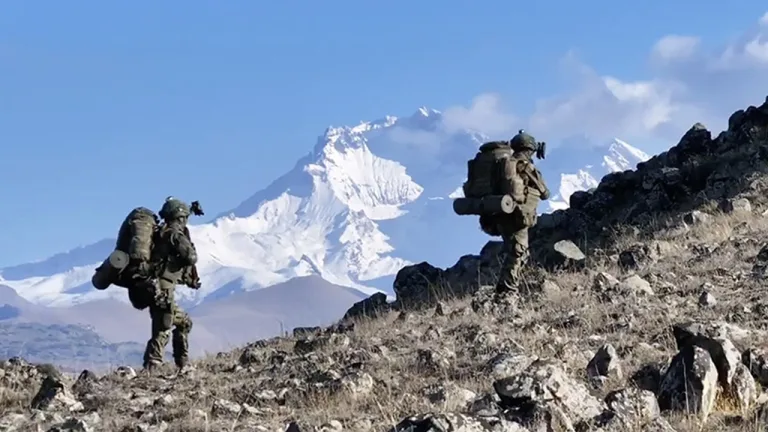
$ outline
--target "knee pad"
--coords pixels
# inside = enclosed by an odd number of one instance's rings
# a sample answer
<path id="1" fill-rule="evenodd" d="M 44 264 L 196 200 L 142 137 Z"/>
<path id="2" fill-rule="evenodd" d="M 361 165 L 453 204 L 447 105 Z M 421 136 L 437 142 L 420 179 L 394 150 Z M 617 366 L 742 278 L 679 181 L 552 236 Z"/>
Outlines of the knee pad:
<path id="1" fill-rule="evenodd" d="M 192 320 L 187 317 L 187 318 L 181 321 L 176 327 L 177 331 L 181 333 L 188 333 L 192 330 L 193 324 Z"/>

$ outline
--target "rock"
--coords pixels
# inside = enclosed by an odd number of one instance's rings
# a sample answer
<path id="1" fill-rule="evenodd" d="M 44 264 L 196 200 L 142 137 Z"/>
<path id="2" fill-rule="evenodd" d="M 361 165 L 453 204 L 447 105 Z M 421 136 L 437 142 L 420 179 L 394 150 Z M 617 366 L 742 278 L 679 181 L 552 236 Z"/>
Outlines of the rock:
<path id="1" fill-rule="evenodd" d="M 446 315 L 446 309 L 445 305 L 441 302 L 437 302 L 435 306 L 434 313 L 435 316 L 439 316 L 441 317 Z"/>
<path id="2" fill-rule="evenodd" d="M 742 353 L 742 363 L 746 366 L 758 383 L 764 387 L 768 387 L 768 351 L 764 348 L 749 348 Z"/>
<path id="3" fill-rule="evenodd" d="M 736 372 L 729 386 L 724 388 L 720 398 L 721 405 L 726 405 L 727 407 L 737 411 L 741 416 L 745 417 L 756 402 L 758 395 L 757 385 L 754 378 L 750 373 L 749 369 L 743 364 L 736 365 Z"/>
<path id="4" fill-rule="evenodd" d="M 332 420 L 322 425 L 321 425 L 318 432 L 342 432 L 344 429 L 342 423 L 336 420 Z"/>
<path id="5" fill-rule="evenodd" d="M 609 378 L 624 379 L 619 357 L 614 347 L 610 344 L 606 344 L 601 347 L 589 363 L 587 367 L 587 375 L 592 378 L 599 377 L 605 377 Z"/>
<path id="6" fill-rule="evenodd" d="M 742 356 L 729 339 L 721 334 L 715 334 L 714 331 L 721 332 L 713 327 L 698 323 L 686 323 L 673 326 L 673 332 L 679 351 L 689 346 L 697 346 L 708 351 L 713 362 L 716 366 L 718 373 L 718 380 L 723 387 L 729 386 L 736 372 L 737 365 L 741 363 Z"/>
<path id="7" fill-rule="evenodd" d="M 566 429 L 571 430 L 579 423 L 590 422 L 602 412 L 602 404 L 592 396 L 583 384 L 567 376 L 561 367 L 553 361 L 537 360 L 518 375 L 495 381 L 493 387 L 499 397 L 501 408 L 518 413 L 514 420 L 530 429 L 550 428 L 554 430 Z"/>
<path id="8" fill-rule="evenodd" d="M 294 328 L 292 333 L 295 338 L 299 338 L 319 335 L 322 332 L 322 328 L 318 326 L 312 327 L 298 327 Z"/>
<path id="9" fill-rule="evenodd" d="M 537 357 L 517 352 L 509 352 L 507 353 L 501 353 L 496 355 L 487 362 L 486 367 L 495 379 L 500 379 L 517 375 L 529 367 L 532 363 L 538 359 Z"/>
<path id="10" fill-rule="evenodd" d="M 683 220 L 685 224 L 692 225 L 698 225 L 705 224 L 711 220 L 711 216 L 701 211 L 696 210 L 691 212 L 684 215 Z"/>
<path id="11" fill-rule="evenodd" d="M 87 394 L 93 392 L 95 386 L 97 381 L 97 378 L 94 373 L 88 370 L 83 370 L 78 377 L 78 378 L 72 387 L 72 391 L 76 396 L 81 398 Z"/>
<path id="12" fill-rule="evenodd" d="M 560 240 L 553 245 L 553 254 L 552 258 L 554 266 L 571 267 L 579 267 L 584 265 L 586 260 L 585 254 L 570 240 Z"/>
<path id="13" fill-rule="evenodd" d="M 633 275 L 622 280 L 618 287 L 618 289 L 621 293 L 629 295 L 646 296 L 644 295 L 650 296 L 654 295 L 654 293 L 649 282 L 637 275 Z"/>
<path id="14" fill-rule="evenodd" d="M 429 402 L 438 406 L 441 412 L 462 411 L 478 396 L 473 392 L 460 387 L 452 383 L 448 383 L 444 385 L 432 386 L 425 389 L 425 395 Z"/>
<path id="15" fill-rule="evenodd" d="M 593 289 L 597 292 L 604 292 L 612 290 L 620 284 L 619 280 L 610 274 L 606 272 L 599 272 L 595 277 L 593 281 Z"/>
<path id="16" fill-rule="evenodd" d="M 216 416 L 233 416 L 238 414 L 241 412 L 242 408 L 240 404 L 224 399 L 217 399 L 214 403 L 212 409 L 212 414 Z"/>
<path id="17" fill-rule="evenodd" d="M 706 291 L 703 291 L 699 297 L 698 302 L 700 306 L 706 307 L 710 307 L 714 306 L 718 303 L 717 302 L 715 298 L 710 292 Z"/>
<path id="18" fill-rule="evenodd" d="M 634 388 L 628 388 L 611 392 L 606 397 L 605 401 L 611 411 L 628 423 L 641 424 L 647 424 L 654 420 L 660 416 L 660 409 L 654 393 L 650 391 Z"/>
<path id="19" fill-rule="evenodd" d="M 643 243 L 637 243 L 632 245 L 627 249 L 623 251 L 619 254 L 619 265 L 625 270 L 634 270 L 653 263 L 658 259 L 658 255 L 654 249 Z"/>
<path id="20" fill-rule="evenodd" d="M 43 381 L 37 393 L 31 401 L 31 407 L 34 409 L 46 410 L 53 409 L 69 409 L 74 408 L 78 402 L 66 388 L 63 382 L 48 375 Z"/>
<path id="21" fill-rule="evenodd" d="M 446 351 L 438 351 L 427 349 L 417 349 L 417 363 L 424 371 L 435 373 L 449 368 L 451 364 L 451 358 L 455 357 L 455 353 L 450 353 Z"/>
<path id="22" fill-rule="evenodd" d="M 354 372 L 344 376 L 338 380 L 338 386 L 347 390 L 351 395 L 354 398 L 367 395 L 371 393 L 374 387 L 374 380 L 369 374 L 360 372 Z"/>
<path id="23" fill-rule="evenodd" d="M 23 414 L 13 413 L 9 413 L 0 418 L 0 430 L 4 431 L 13 432 L 20 430 L 27 422 L 27 418 Z"/>
<path id="24" fill-rule="evenodd" d="M 678 354 L 674 356 L 668 369 L 662 379 L 657 397 L 661 409 L 683 411 L 697 415 L 702 423 L 706 421 L 714 406 L 717 389 L 718 372 L 708 351 L 694 345 L 686 345 Z"/>
<path id="25" fill-rule="evenodd" d="M 387 301 L 387 296 L 383 293 L 376 293 L 371 296 L 352 305 L 347 311 L 341 320 L 347 320 L 365 318 L 371 318 L 379 316 L 384 313 L 388 312 L 391 308 Z"/>
<path id="26" fill-rule="evenodd" d="M 720 207 L 724 212 L 729 213 L 752 213 L 752 208 L 751 204 L 749 200 L 745 198 L 738 198 L 736 199 L 729 199 L 722 202 Z"/>
<path id="27" fill-rule="evenodd" d="M 129 366 L 119 366 L 115 371 L 115 375 L 128 380 L 135 378 L 137 374 L 133 368 Z"/>
<path id="28" fill-rule="evenodd" d="M 541 294 L 546 297 L 550 297 L 558 294 L 561 292 L 561 288 L 553 281 L 548 279 L 543 281 L 540 288 L 541 290 Z"/>
<path id="29" fill-rule="evenodd" d="M 139 423 L 136 428 L 138 432 L 163 432 L 167 431 L 169 426 L 164 420 L 159 423 L 155 424 Z"/>
<path id="30" fill-rule="evenodd" d="M 60 429 L 62 430 L 74 432 L 90 432 L 94 431 L 93 427 L 84 420 L 83 419 L 69 418 L 61 425 Z M 98 417 L 96 417 L 99 421 Z"/>
<path id="31" fill-rule="evenodd" d="M 406 418 L 388 432 L 484 432 L 488 431 L 505 432 L 527 432 L 527 430 L 516 423 L 508 421 L 502 418 L 486 419 L 480 420 L 464 414 L 452 413 L 447 413 L 443 414 L 428 414 Z M 490 428 L 489 424 L 493 424 L 493 429 Z"/>

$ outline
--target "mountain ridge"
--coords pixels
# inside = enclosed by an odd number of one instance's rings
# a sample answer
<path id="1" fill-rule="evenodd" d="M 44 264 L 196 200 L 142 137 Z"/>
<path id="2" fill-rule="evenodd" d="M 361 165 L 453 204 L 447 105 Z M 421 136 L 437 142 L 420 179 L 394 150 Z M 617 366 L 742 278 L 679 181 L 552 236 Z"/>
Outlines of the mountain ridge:
<path id="1" fill-rule="evenodd" d="M 367 295 L 380 291 L 391 292 L 391 283 L 399 269 L 426 255 L 432 261 L 452 259 L 457 251 L 481 245 L 485 238 L 470 218 L 459 218 L 452 212 L 449 201 L 464 179 L 466 161 L 488 137 L 476 131 L 444 132 L 441 112 L 421 106 L 412 116 L 401 118 L 390 116 L 352 126 L 329 126 L 317 140 L 311 151 L 297 161 L 293 168 L 228 211 L 220 213 L 203 223 L 189 226 L 201 257 L 198 265 L 204 286 L 198 291 L 178 290 L 178 297 L 183 306 L 191 307 L 227 294 L 218 290 L 226 287 L 227 292 L 248 291 L 265 288 L 297 277 L 316 275 L 334 284 L 353 288 Z M 65 306 L 110 298 L 127 303 L 121 288 L 96 291 L 89 285 L 92 271 L 112 249 L 115 240 L 106 239 L 38 261 L 0 269 L 0 280 L 31 302 L 51 306 Z M 616 140 L 608 146 L 586 152 L 591 165 L 584 171 L 582 182 L 564 189 L 560 178 L 557 199 L 590 186 L 610 170 L 627 169 L 648 156 L 623 141 Z M 568 170 L 562 165 L 571 160 L 557 162 L 557 148 L 552 157 L 540 162 L 548 182 L 552 184 L 552 170 Z M 451 232 L 453 237 L 436 240 L 436 234 L 442 231 Z M 591 169 L 599 161 L 602 171 Z"/>

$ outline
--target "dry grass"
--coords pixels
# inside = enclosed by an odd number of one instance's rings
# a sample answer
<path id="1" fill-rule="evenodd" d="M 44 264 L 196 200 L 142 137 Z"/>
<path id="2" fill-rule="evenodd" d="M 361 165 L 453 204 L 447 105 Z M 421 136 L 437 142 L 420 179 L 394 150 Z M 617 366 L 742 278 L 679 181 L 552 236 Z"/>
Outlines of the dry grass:
<path id="1" fill-rule="evenodd" d="M 600 345 L 612 343 L 622 359 L 623 379 L 613 378 L 592 391 L 599 398 L 616 389 L 633 385 L 628 379 L 644 366 L 666 362 L 676 351 L 670 325 L 687 320 L 724 320 L 751 331 L 765 330 L 765 289 L 747 276 L 768 228 L 768 217 L 716 214 L 708 224 L 686 228 L 672 227 L 657 233 L 653 241 L 642 240 L 632 233 L 617 239 L 615 249 L 591 257 L 587 271 L 543 274 L 533 268 L 527 272 L 533 289 L 543 277 L 555 283 L 559 289 L 522 295 L 517 308 L 506 314 L 480 315 L 471 310 L 469 298 L 445 302 L 445 316 L 429 310 L 404 316 L 394 311 L 377 319 L 356 321 L 354 332 L 337 336 L 330 343 L 305 354 L 294 353 L 295 339 L 288 337 L 272 339 L 253 350 L 260 359 L 247 367 L 236 367 L 242 350 L 200 360 L 191 376 L 170 378 L 141 376 L 129 381 L 108 376 L 103 378 L 90 408 L 100 413 L 102 430 L 132 430 L 136 423 L 168 422 L 171 431 L 222 431 L 253 430 L 254 424 L 278 431 L 291 421 L 317 426 L 338 419 L 351 431 L 385 430 L 409 415 L 452 409 L 424 396 L 431 387 L 450 384 L 481 394 L 491 392 L 492 379 L 485 363 L 500 352 L 518 352 L 559 359 L 566 365 L 570 375 L 586 381 L 586 365 Z M 639 241 L 659 247 L 660 258 L 635 272 L 650 282 L 655 294 L 631 296 L 597 292 L 591 288 L 596 272 L 607 272 L 621 280 L 634 272 L 621 270 L 615 254 Z M 759 431 L 754 420 L 733 421 L 734 408 L 721 405 L 702 428 L 691 416 L 664 414 L 678 431 Z M 0 387 L 0 413 L 23 412 L 33 394 L 30 386 Z M 219 398 L 251 406 L 253 413 L 218 413 L 214 408 Z M 353 385 L 365 387 L 365 376 L 373 380 L 367 391 L 327 385 L 335 378 L 350 375 Z M 697 299 L 705 288 L 718 300 L 714 307 L 701 307 Z M 259 396 L 271 389 L 279 398 L 267 401 Z M 741 350 L 760 339 L 734 342 Z M 174 398 L 166 404 L 153 402 L 165 394 Z M 141 407 L 140 399 L 149 398 L 151 404 Z M 425 353 L 432 353 L 435 359 L 424 361 Z"/>

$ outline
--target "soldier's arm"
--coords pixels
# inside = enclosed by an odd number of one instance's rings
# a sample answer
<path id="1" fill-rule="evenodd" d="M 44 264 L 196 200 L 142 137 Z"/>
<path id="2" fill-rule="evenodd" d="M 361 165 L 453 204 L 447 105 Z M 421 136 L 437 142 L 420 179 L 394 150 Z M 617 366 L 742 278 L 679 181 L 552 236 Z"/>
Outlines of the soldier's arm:
<path id="1" fill-rule="evenodd" d="M 504 164 L 503 176 L 504 180 L 503 188 L 503 192 L 511 196 L 515 202 L 521 203 L 525 201 L 525 197 L 524 184 L 518 172 L 519 168 L 518 164 L 511 160 L 507 160 Z"/>
<path id="2" fill-rule="evenodd" d="M 194 246 L 190 240 L 182 230 L 173 230 L 170 236 L 170 242 L 180 258 L 186 261 L 188 265 L 195 265 L 198 257 Z"/>
<path id="3" fill-rule="evenodd" d="M 533 173 L 536 177 L 539 187 L 540 191 L 540 200 L 547 200 L 550 196 L 550 192 L 547 186 L 542 174 L 539 169 L 533 166 L 534 173 Z"/>

